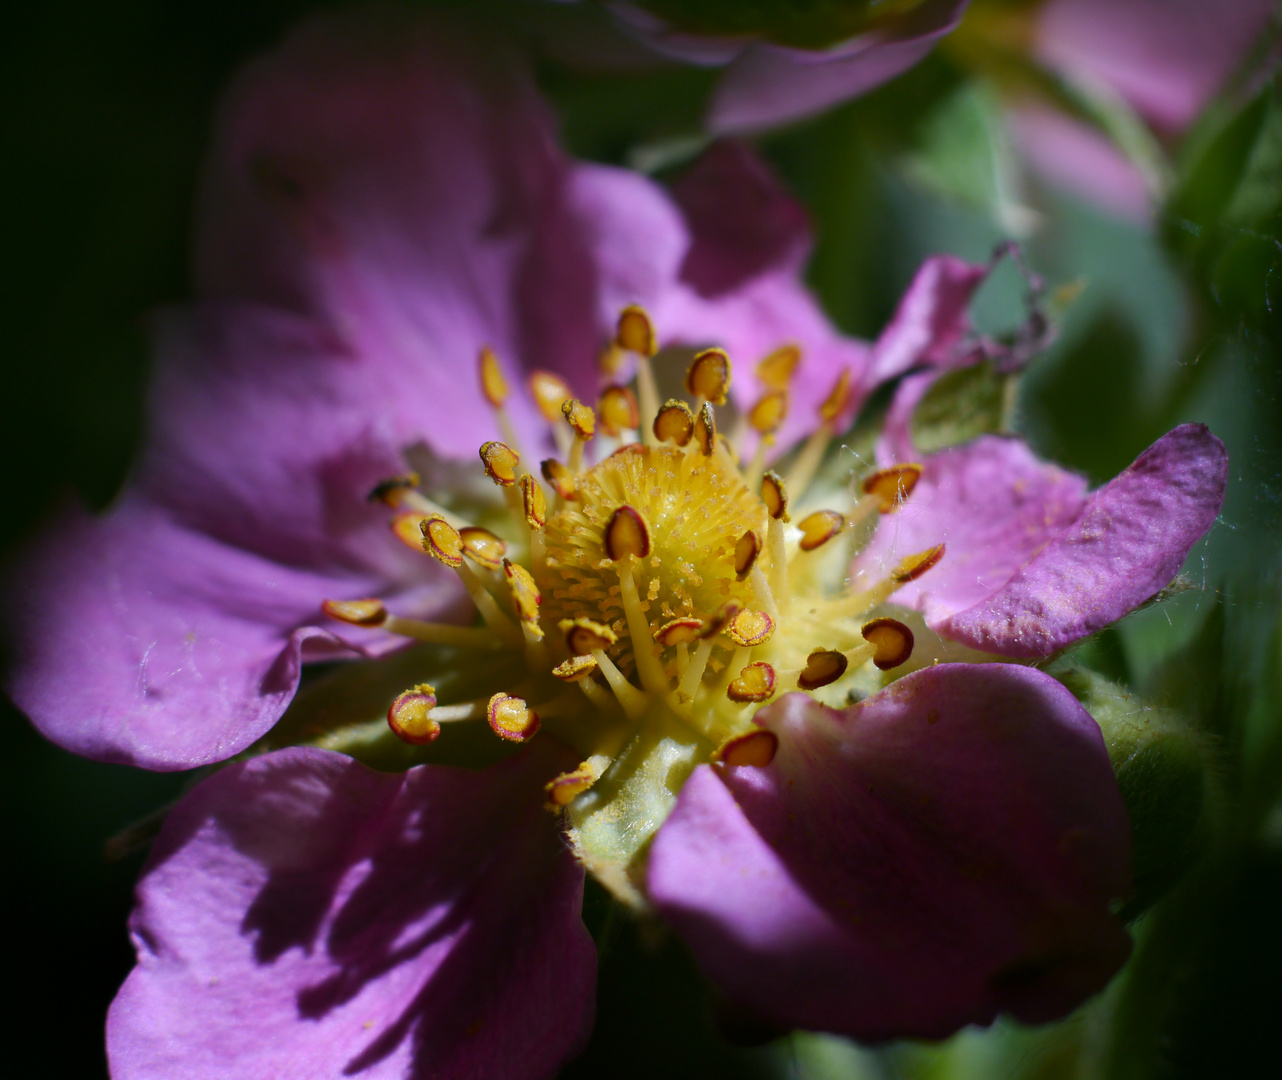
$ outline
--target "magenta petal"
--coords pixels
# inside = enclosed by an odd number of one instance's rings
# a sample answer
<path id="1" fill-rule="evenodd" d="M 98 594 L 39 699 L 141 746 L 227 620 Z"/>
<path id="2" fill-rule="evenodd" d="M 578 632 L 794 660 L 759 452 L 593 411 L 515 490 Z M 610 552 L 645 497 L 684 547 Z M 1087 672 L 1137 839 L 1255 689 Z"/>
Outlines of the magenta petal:
<path id="1" fill-rule="evenodd" d="M 1130 888 L 1130 827 L 1098 726 L 1067 689 L 1037 670 L 1012 666 L 945 664 L 908 675 L 865 702 L 843 711 L 828 709 L 797 693 L 757 713 L 757 721 L 779 736 L 778 752 L 770 766 L 695 770 L 651 848 L 649 895 L 690 946 L 704 971 L 742 1008 L 776 1024 L 839 1032 L 859 1038 L 944 1037 L 966 1023 L 988 1023 L 1002 1010 L 1033 1023 L 1060 1017 L 1103 986 L 1128 955 L 1130 942 L 1109 907 Z"/>
<path id="2" fill-rule="evenodd" d="M 516 1080 L 546 1079 L 583 1047 L 593 1018 L 595 950 L 580 918 L 583 874 L 542 805 L 542 783 L 570 762 L 551 744 L 538 745 L 484 772 L 423 765 L 402 774 L 379 774 L 336 753 L 296 747 L 228 767 L 198 787 L 168 818 L 140 885 L 132 924 L 139 962 L 113 1004 L 108 1022 L 109 1055 L 115 1080 L 222 1080 L 226 1077 L 365 1077 L 371 1080 L 495 1077 Z"/>
<path id="3" fill-rule="evenodd" d="M 1044 656 L 1119 619 L 1170 584 L 1194 544 L 1205 534 L 1221 511 L 1229 463 L 1224 446 L 1203 424 L 1184 424 L 1159 439 L 1116 478 L 1092 494 L 1078 517 L 1023 565 L 1013 577 L 984 600 L 937 623 L 936 628 L 943 635 L 983 650 L 1018 657 Z"/>
<path id="4" fill-rule="evenodd" d="M 227 758 L 261 737 L 282 714 L 297 687 L 303 643 L 314 637 L 336 644 L 325 631 L 304 626 L 317 619 L 323 598 L 369 595 L 377 581 L 362 576 L 328 576 L 276 564 L 176 524 L 165 512 L 135 496 L 99 520 L 79 511 L 68 512 L 34 542 L 7 582 L 8 691 L 48 738 L 84 756 L 163 770 L 185 769 Z"/>

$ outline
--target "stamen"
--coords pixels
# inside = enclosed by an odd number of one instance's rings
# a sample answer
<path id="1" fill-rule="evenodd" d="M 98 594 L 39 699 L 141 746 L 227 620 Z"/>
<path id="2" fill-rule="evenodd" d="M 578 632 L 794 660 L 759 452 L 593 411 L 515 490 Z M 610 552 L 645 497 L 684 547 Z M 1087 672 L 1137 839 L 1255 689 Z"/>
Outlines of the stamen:
<path id="1" fill-rule="evenodd" d="M 744 610 L 736 614 L 722 632 L 739 647 L 751 648 L 764 643 L 772 637 L 775 629 L 774 620 L 763 611 Z"/>
<path id="2" fill-rule="evenodd" d="M 550 425 L 559 453 L 563 456 L 568 454 L 571 442 L 569 435 L 559 423 L 563 403 L 573 396 L 569 387 L 558 375 L 545 371 L 535 371 L 529 376 L 527 386 L 539 412 Z"/>
<path id="3" fill-rule="evenodd" d="M 850 369 L 843 369 L 828 396 L 818 409 L 821 422 L 798 454 L 787 480 L 788 488 L 798 497 L 804 494 L 821 462 L 835 432 L 835 424 L 849 402 L 852 393 Z"/>
<path id="4" fill-rule="evenodd" d="M 390 508 L 395 509 L 401 507 L 404 494 L 416 490 L 421 481 L 419 474 L 412 472 L 392 477 L 379 482 L 370 492 L 367 497 L 369 502 L 380 501 Z"/>
<path id="5" fill-rule="evenodd" d="M 734 551 L 734 566 L 737 579 L 741 581 L 745 579 L 753 569 L 762 550 L 762 543 L 759 534 L 754 530 L 747 530 L 736 543 Z"/>
<path id="6" fill-rule="evenodd" d="M 647 695 L 632 685 L 603 650 L 598 649 L 592 653 L 616 698 L 629 720 L 638 721 L 643 717 L 649 706 L 650 699 Z"/>
<path id="7" fill-rule="evenodd" d="M 756 377 L 768 390 L 787 390 L 801 359 L 801 350 L 797 344 L 787 344 L 775 350 L 758 362 L 756 369 Z"/>
<path id="8" fill-rule="evenodd" d="M 560 498 L 565 501 L 570 501 L 574 499 L 576 494 L 576 476 L 563 463 L 556 459 L 546 459 L 541 464 L 541 470 L 542 474 Z"/>
<path id="9" fill-rule="evenodd" d="M 497 570 L 502 567 L 507 546 L 503 540 L 487 529 L 470 525 L 458 531 L 464 554 L 478 564 L 488 569 Z M 421 525 L 415 530 L 419 533 L 416 546 L 421 549 L 422 545 Z"/>
<path id="10" fill-rule="evenodd" d="M 898 586 L 916 579 L 938 564 L 945 554 L 946 545 L 942 543 L 929 549 L 907 557 L 900 563 L 890 577 Z"/>
<path id="11" fill-rule="evenodd" d="M 378 627 L 383 625 L 389 615 L 381 601 L 371 598 L 346 601 L 325 600 L 321 606 L 323 612 L 330 617 L 349 624 L 367 627 Z"/>
<path id="12" fill-rule="evenodd" d="M 557 665 L 552 671 L 553 676 L 565 682 L 575 682 L 591 677 L 598 669 L 599 665 L 592 655 L 575 655 Z"/>
<path id="13" fill-rule="evenodd" d="M 648 524 L 640 513 L 630 505 L 624 503 L 614 511 L 604 531 L 603 540 L 603 551 L 612 562 L 619 562 L 630 555 L 640 559 L 648 556 L 651 549 L 651 539 Z"/>
<path id="14" fill-rule="evenodd" d="M 678 702 L 684 704 L 693 700 L 695 693 L 703 678 L 715 641 L 710 637 L 705 637 L 698 645 L 678 686 L 675 695 Z"/>
<path id="15" fill-rule="evenodd" d="M 423 548 L 444 564 L 455 570 L 490 631 L 502 637 L 507 644 L 518 645 L 523 637 L 498 607 L 495 601 L 472 570 L 465 565 L 463 558 L 463 544 L 460 534 L 442 518 L 429 518 L 422 523 Z"/>
<path id="16" fill-rule="evenodd" d="M 727 695 L 731 701 L 738 703 L 757 703 L 767 700 L 776 692 L 776 674 L 774 669 L 769 663 L 758 661 L 745 666 L 727 688 Z"/>
<path id="17" fill-rule="evenodd" d="M 694 434 L 695 420 L 693 412 L 685 402 L 671 398 L 658 412 L 653 423 L 653 435 L 659 444 L 671 441 L 680 447 L 686 446 Z"/>
<path id="18" fill-rule="evenodd" d="M 540 717 L 526 705 L 524 699 L 503 693 L 497 693 L 488 702 L 486 717 L 489 725 L 496 735 L 508 741 L 519 742 L 526 742 L 536 734 L 540 726 Z"/>
<path id="19" fill-rule="evenodd" d="M 704 624 L 702 620 L 691 617 L 674 618 L 653 633 L 654 641 L 664 648 L 689 644 L 699 640 L 703 635 Z"/>
<path id="20" fill-rule="evenodd" d="M 745 482 L 750 489 L 757 486 L 763 474 L 767 452 L 774 441 L 774 433 L 786 418 L 788 407 L 788 394 L 784 389 L 767 392 L 748 412 L 748 422 L 759 434 L 758 444 L 751 463 L 745 474 Z"/>
<path id="21" fill-rule="evenodd" d="M 530 531 L 531 562 L 536 568 L 542 566 L 545 560 L 545 543 L 542 531 L 547 519 L 547 511 L 546 498 L 541 485 L 531 474 L 526 473 L 520 477 L 520 490 L 525 523 Z"/>
<path id="22" fill-rule="evenodd" d="M 590 789 L 600 776 L 585 762 L 573 771 L 561 774 L 545 786 L 549 807 L 558 810 L 567 806 L 579 795 Z"/>
<path id="23" fill-rule="evenodd" d="M 392 481 L 386 481 L 377 486 L 371 494 L 370 498 L 377 496 L 388 505 L 408 513 L 416 514 L 420 517 L 427 516 L 438 516 L 444 518 L 457 528 L 463 528 L 467 522 L 435 503 L 413 487 L 401 484 L 400 480 L 409 480 L 408 476 Z M 385 489 L 386 495 L 378 495 L 379 491 Z"/>
<path id="24" fill-rule="evenodd" d="M 644 309 L 636 305 L 629 305 L 620 315 L 617 326 L 616 341 L 620 348 L 635 353 L 637 358 L 636 377 L 643 437 L 648 445 L 653 445 L 649 425 L 657 415 L 659 398 L 653 370 L 650 361 L 657 351 L 657 341 L 652 322 Z"/>
<path id="25" fill-rule="evenodd" d="M 705 402 L 699 411 L 694 426 L 694 436 L 704 456 L 711 456 L 716 449 L 717 439 L 715 416 L 711 403 Z"/>
<path id="26" fill-rule="evenodd" d="M 819 510 L 799 521 L 798 526 L 802 533 L 799 543 L 800 550 L 804 552 L 813 551 L 826 543 L 841 532 L 845 525 L 845 519 L 841 514 L 831 510 Z"/>
<path id="27" fill-rule="evenodd" d="M 487 476 L 499 486 L 506 487 L 513 485 L 516 481 L 518 476 L 517 468 L 520 460 L 519 455 L 506 444 L 496 441 L 488 441 L 480 447 L 479 454 Z"/>
<path id="28" fill-rule="evenodd" d="M 849 664 L 847 657 L 840 651 L 818 648 L 810 653 L 804 668 L 797 677 L 797 686 L 804 691 L 811 691 L 832 683 L 845 674 Z"/>
<path id="29" fill-rule="evenodd" d="M 631 639 L 638 675 L 644 688 L 654 694 L 666 692 L 668 684 L 658 659 L 651 649 L 651 631 L 642 607 L 630 560 L 646 558 L 651 550 L 651 538 L 648 524 L 640 513 L 628 504 L 623 504 L 614 511 L 604 531 L 603 548 L 606 555 L 614 564 L 620 580 L 620 596 Z"/>
<path id="30" fill-rule="evenodd" d="M 561 620 L 557 627 L 565 634 L 566 645 L 572 657 L 594 654 L 617 643 L 617 636 L 610 627 L 584 617 Z"/>
<path id="31" fill-rule="evenodd" d="M 759 729 L 728 739 L 720 745 L 712 756 L 713 760 L 725 766 L 734 767 L 748 766 L 761 767 L 768 766 L 772 761 L 778 748 L 778 738 L 773 732 L 763 729 Z"/>
<path id="32" fill-rule="evenodd" d="M 518 442 L 513 425 L 505 408 L 505 403 L 509 395 L 509 389 L 497 357 L 490 347 L 486 346 L 481 349 L 478 357 L 479 379 L 483 395 L 494 411 L 504 439 L 511 447 L 518 447 Z"/>
<path id="33" fill-rule="evenodd" d="M 868 589 L 853 593 L 818 606 L 816 613 L 822 620 L 857 615 L 869 611 L 889 598 L 900 586 L 921 576 L 938 563 L 945 554 L 945 545 L 941 544 L 907 557 L 884 579 Z"/>
<path id="34" fill-rule="evenodd" d="M 575 440 L 570 452 L 569 465 L 570 471 L 577 474 L 582 471 L 583 454 L 586 443 L 594 437 L 596 420 L 594 411 L 576 399 L 571 399 L 562 404 L 562 413 L 574 432 Z"/>
<path id="35" fill-rule="evenodd" d="M 731 365 L 727 355 L 721 348 L 709 348 L 697 354 L 687 372 L 684 385 L 686 389 L 697 401 L 696 408 L 701 407 L 705 401 L 716 405 L 724 405 L 731 382 Z"/>
<path id="36" fill-rule="evenodd" d="M 389 614 L 380 600 L 374 599 L 362 599 L 351 601 L 325 601 L 322 605 L 323 612 L 330 617 L 349 624 L 367 627 L 380 627 L 390 633 L 428 643 L 467 648 L 493 649 L 501 644 L 487 630 L 425 621 Z"/>
<path id="37" fill-rule="evenodd" d="M 782 478 L 771 469 L 763 475 L 761 486 L 761 497 L 771 518 L 785 523 L 789 521 L 787 488 Z"/>
<path id="38" fill-rule="evenodd" d="M 527 641 L 541 641 L 545 634 L 539 624 L 539 607 L 541 603 L 541 595 L 533 577 L 523 566 L 505 558 L 503 566 L 510 590 L 513 605 L 521 622 Z"/>
<path id="39" fill-rule="evenodd" d="M 873 663 L 879 670 L 890 670 L 906 662 L 911 656 L 914 645 L 914 639 L 911 630 L 901 622 L 887 617 L 881 617 L 866 623 L 861 629 L 861 634 L 876 650 L 873 657 Z"/>
<path id="40" fill-rule="evenodd" d="M 412 745 L 425 745 L 437 739 L 441 731 L 440 723 L 430 715 L 437 705 L 435 688 L 427 684 L 419 684 L 397 696 L 389 708 L 387 718 L 390 729 L 397 737 Z"/>
<path id="41" fill-rule="evenodd" d="M 892 513 L 902 505 L 913 491 L 922 473 L 922 466 L 918 464 L 901 464 L 873 472 L 863 480 L 862 489 L 865 494 L 876 499 L 878 512 L 884 515 Z"/>
<path id="42" fill-rule="evenodd" d="M 637 430 L 640 423 L 640 416 L 636 397 L 629 388 L 617 385 L 611 385 L 604 389 L 596 407 L 603 431 L 611 437 L 619 438 L 626 433 Z"/>

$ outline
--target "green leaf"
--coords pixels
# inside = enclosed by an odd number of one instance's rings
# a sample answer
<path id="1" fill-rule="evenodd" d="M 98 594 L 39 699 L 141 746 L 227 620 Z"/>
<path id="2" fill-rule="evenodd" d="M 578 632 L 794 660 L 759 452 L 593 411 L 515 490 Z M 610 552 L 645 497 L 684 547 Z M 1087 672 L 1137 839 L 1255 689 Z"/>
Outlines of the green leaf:
<path id="1" fill-rule="evenodd" d="M 914 412 L 910 424 L 914 444 L 923 452 L 931 452 L 968 441 L 1003 429 L 1007 404 L 1015 376 L 998 372 L 992 362 L 986 362 L 947 373 L 934 383 Z"/>

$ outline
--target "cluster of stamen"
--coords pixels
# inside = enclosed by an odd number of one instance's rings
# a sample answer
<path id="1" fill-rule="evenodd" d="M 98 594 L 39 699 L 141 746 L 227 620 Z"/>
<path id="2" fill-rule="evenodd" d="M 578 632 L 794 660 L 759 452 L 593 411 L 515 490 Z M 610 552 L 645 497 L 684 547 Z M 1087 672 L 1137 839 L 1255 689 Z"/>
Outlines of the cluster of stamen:
<path id="1" fill-rule="evenodd" d="M 370 495 L 393 509 L 392 530 L 401 541 L 453 571 L 477 608 L 477 625 L 461 626 L 397 616 L 376 599 L 325 602 L 324 611 L 334 619 L 441 646 L 515 654 L 492 664 L 506 682 L 487 698 L 441 703 L 433 686 L 421 683 L 399 695 L 388 710 L 388 724 L 397 737 L 417 746 L 438 739 L 446 722 L 484 720 L 503 741 L 524 742 L 546 727 L 585 754 L 581 765 L 548 784 L 549 805 L 562 808 L 593 787 L 645 717 L 664 709 L 707 741 L 709 759 L 732 765 L 769 763 L 776 738 L 751 721 L 756 708 L 785 691 L 819 692 L 869 665 L 886 672 L 907 662 L 913 650 L 913 633 L 895 618 L 866 618 L 901 585 L 927 571 L 943 555 L 943 545 L 907 557 L 886 578 L 855 592 L 845 586 L 852 542 L 874 516 L 893 513 L 912 492 L 921 468 L 908 463 L 868 474 L 840 509 L 820 507 L 793 521 L 789 506 L 803 501 L 851 399 L 850 373 L 844 371 L 819 411 L 817 428 L 793 457 L 787 477 L 767 467 L 767 458 L 786 413 L 801 354 L 794 345 L 777 349 L 756 366 L 763 393 L 739 419 L 732 439 L 718 432 L 716 409 L 726 404 L 732 373 L 730 357 L 715 347 L 696 354 L 683 384 L 691 400 L 660 400 L 651 361 L 658 351 L 654 329 L 642 308 L 624 310 L 603 364 L 613 374 L 630 354 L 636 387 L 608 384 L 593 407 L 576 398 L 559 376 L 537 371 L 528 380 L 533 403 L 550 425 L 559 454 L 530 469 L 505 406 L 510 392 L 499 361 L 488 347 L 479 354 L 479 382 L 504 437 L 479 446 L 481 464 L 506 501 L 506 537 L 461 519 L 421 492 L 416 475 L 388 478 Z M 753 437 L 757 443 L 746 459 L 737 450 Z"/>

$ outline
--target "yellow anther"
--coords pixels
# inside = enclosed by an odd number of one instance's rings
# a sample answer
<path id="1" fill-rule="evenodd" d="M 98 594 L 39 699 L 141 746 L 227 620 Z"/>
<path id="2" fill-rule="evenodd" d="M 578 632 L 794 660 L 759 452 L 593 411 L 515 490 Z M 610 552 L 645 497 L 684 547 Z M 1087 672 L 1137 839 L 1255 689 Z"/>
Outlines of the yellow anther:
<path id="1" fill-rule="evenodd" d="M 687 372 L 684 384 L 687 391 L 697 399 L 705 400 L 717 405 L 725 405 L 727 393 L 731 383 L 731 367 L 729 358 L 723 350 L 718 348 L 709 348 L 697 354 Z"/>
<path id="2" fill-rule="evenodd" d="M 322 604 L 322 610 L 327 616 L 349 624 L 369 627 L 382 625 L 387 620 L 387 612 L 381 601 L 372 598 L 346 601 L 325 600 Z"/>
<path id="3" fill-rule="evenodd" d="M 617 437 L 625 431 L 637 430 L 640 422 L 638 404 L 635 396 L 629 388 L 612 384 L 603 391 L 597 406 L 597 412 L 603 431 L 612 437 Z"/>
<path id="4" fill-rule="evenodd" d="M 573 656 L 556 666 L 552 671 L 553 676 L 563 681 L 570 682 L 575 682 L 593 675 L 598 668 L 598 663 L 593 656 L 585 654 L 579 654 Z"/>
<path id="5" fill-rule="evenodd" d="M 738 615 L 744 610 L 741 604 L 732 600 L 724 604 L 714 613 L 712 617 L 705 621 L 703 630 L 700 636 L 705 639 L 711 638 L 723 632 Z"/>
<path id="6" fill-rule="evenodd" d="M 883 514 L 889 514 L 895 511 L 908 497 L 915 487 L 922 473 L 922 467 L 917 464 L 901 464 L 873 472 L 863 480 L 862 489 L 865 494 L 873 496 L 877 502 L 878 511 Z"/>
<path id="7" fill-rule="evenodd" d="M 519 455 L 507 445 L 498 441 L 488 441 L 480 447 L 479 454 L 487 475 L 492 481 L 501 486 L 509 486 L 517 480 L 517 467 L 519 463 Z"/>
<path id="8" fill-rule="evenodd" d="M 774 621 L 766 612 L 746 609 L 736 614 L 724 628 L 723 633 L 738 646 L 751 647 L 765 643 L 772 637 L 775 629 Z"/>
<path id="9" fill-rule="evenodd" d="M 656 643 L 665 648 L 683 644 L 689 644 L 699 640 L 703 636 L 704 624 L 702 620 L 690 617 L 680 617 L 669 621 L 654 632 L 653 637 Z"/>
<path id="10" fill-rule="evenodd" d="M 911 656 L 914 645 L 914 638 L 910 629 L 902 623 L 891 618 L 881 617 L 862 625 L 861 634 L 876 650 L 873 659 L 874 665 L 881 670 L 890 670 L 906 662 Z"/>
<path id="11" fill-rule="evenodd" d="M 507 547 L 504 541 L 489 530 L 480 527 L 470 526 L 459 530 L 459 534 L 464 554 L 480 565 L 490 569 L 498 569 L 502 566 Z"/>
<path id="12" fill-rule="evenodd" d="M 762 550 L 762 543 L 759 534 L 754 530 L 747 530 L 736 543 L 734 551 L 734 565 L 737 578 L 742 581 L 750 573 Z"/>
<path id="13" fill-rule="evenodd" d="M 481 349 L 478 358 L 480 387 L 484 396 L 491 406 L 501 409 L 510 393 L 497 357 L 491 348 L 487 346 Z"/>
<path id="14" fill-rule="evenodd" d="M 833 683 L 846 672 L 849 661 L 843 653 L 833 650 L 818 648 L 810 652 L 805 666 L 798 678 L 799 689 L 810 691 Z"/>
<path id="15" fill-rule="evenodd" d="M 616 563 L 630 556 L 644 558 L 649 555 L 651 548 L 650 528 L 643 515 L 629 504 L 623 504 L 614 511 L 605 528 L 602 545 L 606 557 Z"/>
<path id="16" fill-rule="evenodd" d="M 847 407 L 851 399 L 852 393 L 852 379 L 850 369 L 846 368 L 842 370 L 828 396 L 819 407 L 819 414 L 821 419 L 828 424 L 835 422 Z"/>
<path id="17" fill-rule="evenodd" d="M 618 320 L 615 343 L 621 348 L 641 355 L 648 358 L 654 356 L 657 351 L 657 341 L 653 325 L 647 312 L 638 305 L 630 305 L 623 310 Z"/>
<path id="18" fill-rule="evenodd" d="M 759 729 L 727 739 L 713 754 L 713 760 L 729 767 L 740 767 L 744 766 L 765 767 L 772 762 L 778 747 L 778 738 L 774 733 L 764 729 Z"/>
<path id="19" fill-rule="evenodd" d="M 715 416 L 711 402 L 705 402 L 699 412 L 694 425 L 694 436 L 700 448 L 705 456 L 711 456 L 716 448 L 717 436 Z"/>
<path id="20" fill-rule="evenodd" d="M 520 486 L 526 523 L 532 530 L 541 528 L 545 525 L 547 516 L 546 498 L 542 487 L 534 477 L 528 473 L 522 475 L 520 479 Z"/>
<path id="21" fill-rule="evenodd" d="M 414 511 L 407 511 L 396 514 L 390 523 L 391 529 L 398 539 L 407 546 L 417 551 L 422 551 L 422 525 L 430 515 Z"/>
<path id="22" fill-rule="evenodd" d="M 596 418 L 594 410 L 577 399 L 569 399 L 562 404 L 561 411 L 566 420 L 574 431 L 576 438 L 585 442 L 591 440 L 595 435 Z"/>
<path id="23" fill-rule="evenodd" d="M 892 581 L 897 584 L 903 584 L 916 579 L 933 567 L 941 560 L 945 553 L 945 545 L 941 543 L 929 549 L 909 556 L 900 562 L 890 576 Z"/>
<path id="24" fill-rule="evenodd" d="M 789 344 L 776 349 L 761 360 L 756 367 L 757 378 L 769 390 L 787 390 L 801 359 L 801 348 L 795 344 Z"/>
<path id="25" fill-rule="evenodd" d="M 783 480 L 775 471 L 771 470 L 765 473 L 762 479 L 761 490 L 761 497 L 771 518 L 785 522 L 789 522 L 787 489 Z"/>
<path id="26" fill-rule="evenodd" d="M 776 674 L 774 669 L 769 663 L 758 661 L 745 666 L 727 688 L 727 695 L 730 700 L 739 703 L 758 703 L 769 699 L 774 694 L 776 687 Z"/>
<path id="27" fill-rule="evenodd" d="M 762 435 L 771 434 L 781 426 L 787 415 L 789 402 L 787 390 L 774 390 L 767 393 L 753 405 L 748 414 L 748 421 L 755 430 Z"/>
<path id="28" fill-rule="evenodd" d="M 555 374 L 545 371 L 535 371 L 528 377 L 528 385 L 531 396 L 542 416 L 550 423 L 556 423 L 561 416 L 563 403 L 572 397 L 572 393 L 565 381 Z"/>
<path id="29" fill-rule="evenodd" d="M 564 500 L 571 500 L 575 497 L 576 489 L 576 476 L 565 464 L 556 459 L 547 459 L 542 462 L 540 467 L 542 474 L 559 496 Z"/>
<path id="30" fill-rule="evenodd" d="M 611 628 L 605 625 L 583 617 L 561 620 L 557 627 L 565 634 L 566 646 L 572 656 L 589 655 L 594 652 L 607 649 L 618 641 L 617 636 Z"/>
<path id="31" fill-rule="evenodd" d="M 397 696 L 389 708 L 387 715 L 389 727 L 398 738 L 413 745 L 423 745 L 433 741 L 440 735 L 441 725 L 430 716 L 437 703 L 435 689 L 429 684 L 420 684 Z"/>
<path id="32" fill-rule="evenodd" d="M 797 524 L 803 534 L 798 544 L 802 551 L 811 551 L 821 546 L 840 533 L 845 523 L 843 516 L 838 512 L 830 510 L 821 510 L 808 515 Z"/>
<path id="33" fill-rule="evenodd" d="M 455 568 L 462 566 L 464 549 L 462 540 L 458 531 L 441 517 L 428 517 L 421 524 L 422 548 L 448 567 Z"/>
<path id="34" fill-rule="evenodd" d="M 542 637 L 542 631 L 537 628 L 541 596 L 532 574 L 521 565 L 506 559 L 502 563 L 508 582 L 514 607 L 519 617 L 523 622 L 531 624 L 537 630 L 537 636 Z"/>
<path id="35" fill-rule="evenodd" d="M 682 447 L 688 444 L 694 432 L 695 424 L 694 414 L 687 404 L 679 400 L 671 399 L 665 403 L 656 415 L 653 425 L 653 432 L 659 443 L 672 442 Z"/>
<path id="36" fill-rule="evenodd" d="M 399 476 L 391 477 L 380 482 L 371 490 L 368 496 L 369 501 L 380 501 L 394 509 L 399 507 L 405 494 L 416 489 L 421 481 L 419 474 L 411 472 Z"/>
<path id="37" fill-rule="evenodd" d="M 574 770 L 560 775 L 545 786 L 548 802 L 552 808 L 557 809 L 567 806 L 578 796 L 591 788 L 596 778 L 595 773 L 585 764 Z"/>
<path id="38" fill-rule="evenodd" d="M 516 742 L 524 742 L 531 738 L 539 729 L 540 723 L 539 717 L 530 709 L 522 698 L 504 693 L 499 693 L 490 698 L 487 708 L 487 720 L 494 733 L 505 740 Z"/>
<path id="39" fill-rule="evenodd" d="M 598 354 L 598 366 L 601 373 L 608 377 L 613 377 L 621 370 L 626 352 L 616 343 L 612 342 Z"/>

